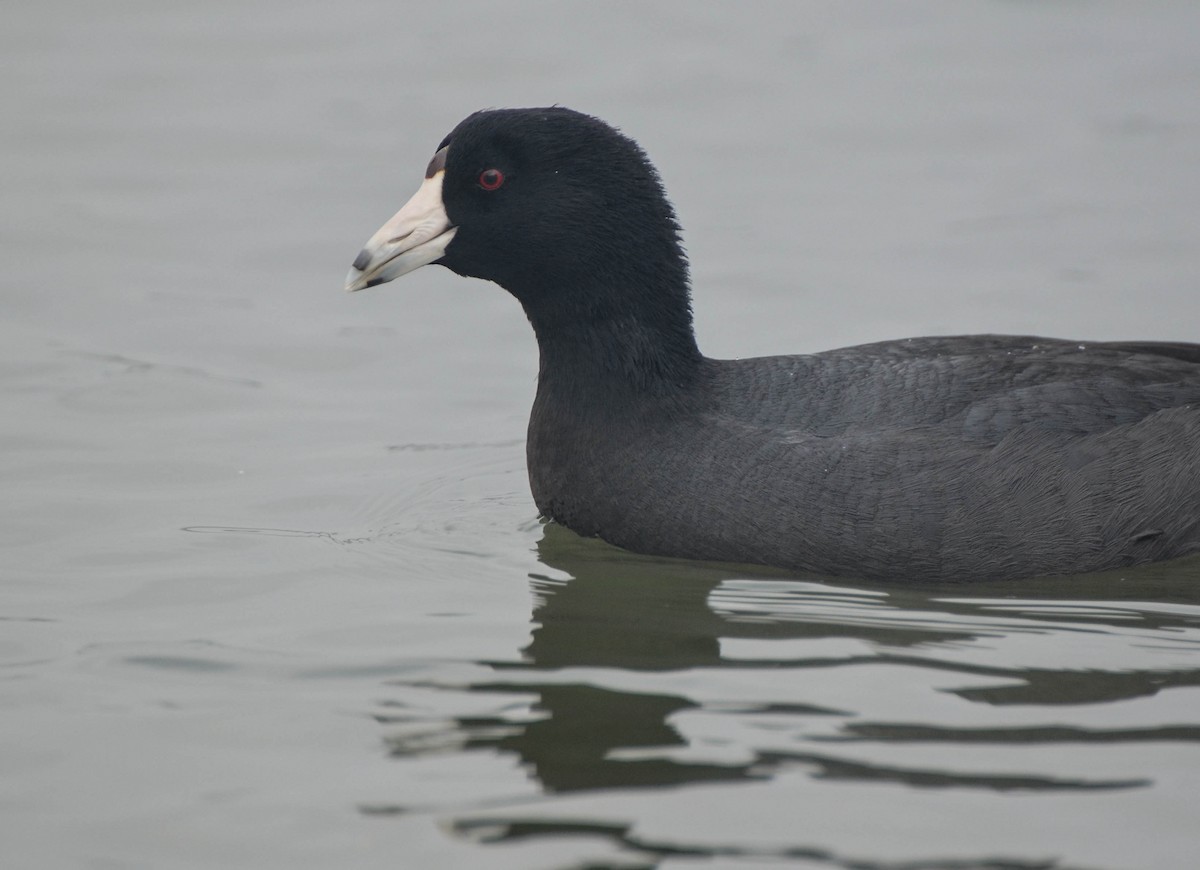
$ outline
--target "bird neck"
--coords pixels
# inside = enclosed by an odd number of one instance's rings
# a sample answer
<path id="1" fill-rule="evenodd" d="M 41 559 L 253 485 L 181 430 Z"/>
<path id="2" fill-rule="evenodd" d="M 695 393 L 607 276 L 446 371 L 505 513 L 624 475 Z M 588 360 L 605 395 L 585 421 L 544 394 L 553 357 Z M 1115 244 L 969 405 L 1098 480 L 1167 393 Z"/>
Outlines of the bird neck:
<path id="1" fill-rule="evenodd" d="M 703 358 L 694 339 L 686 261 L 675 250 L 657 258 L 656 268 L 623 269 L 629 262 L 609 262 L 607 269 L 577 268 L 570 275 L 542 276 L 535 287 L 507 287 L 523 306 L 536 334 L 540 355 L 539 392 L 551 388 L 599 394 L 638 396 L 676 393 L 696 381 Z"/>
<path id="2" fill-rule="evenodd" d="M 563 388 L 605 395 L 651 396 L 685 389 L 693 384 L 699 371 L 702 357 L 696 344 L 689 317 L 682 317 L 675 323 L 651 322 L 628 314 L 584 322 L 552 323 L 533 321 L 540 352 L 539 389 Z"/>

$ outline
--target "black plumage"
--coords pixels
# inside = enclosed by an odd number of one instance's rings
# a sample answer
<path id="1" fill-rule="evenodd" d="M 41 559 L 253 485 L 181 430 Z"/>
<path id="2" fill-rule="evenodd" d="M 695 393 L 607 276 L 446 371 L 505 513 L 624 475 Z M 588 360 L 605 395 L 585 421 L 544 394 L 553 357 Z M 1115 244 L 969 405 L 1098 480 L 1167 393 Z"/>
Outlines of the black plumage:
<path id="1" fill-rule="evenodd" d="M 677 223 L 656 172 L 636 143 L 597 119 L 562 108 L 484 111 L 466 118 L 443 142 L 440 205 L 447 234 L 423 260 L 496 282 L 521 301 L 540 348 L 539 383 L 528 431 L 527 456 L 533 497 L 542 513 L 574 530 L 635 551 L 679 557 L 757 563 L 833 575 L 902 580 L 980 580 L 1083 572 L 1184 556 L 1200 548 L 1200 344 L 1143 342 L 1094 343 L 995 335 L 906 339 L 797 356 L 715 361 L 699 353 L 692 328 L 687 268 Z M 375 237 L 356 262 L 351 289 L 397 277 L 384 267 L 395 254 Z"/>

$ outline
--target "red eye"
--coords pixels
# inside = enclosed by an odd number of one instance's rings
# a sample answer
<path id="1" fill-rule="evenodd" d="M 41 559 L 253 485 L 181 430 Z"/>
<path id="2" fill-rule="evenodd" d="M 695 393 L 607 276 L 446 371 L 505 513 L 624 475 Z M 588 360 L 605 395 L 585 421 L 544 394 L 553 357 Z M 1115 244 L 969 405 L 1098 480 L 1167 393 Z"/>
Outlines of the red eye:
<path id="1" fill-rule="evenodd" d="M 488 191 L 493 191 L 499 188 L 503 185 L 505 179 L 503 173 L 499 170 L 494 168 L 485 170 L 479 175 L 478 182 L 481 188 Z"/>

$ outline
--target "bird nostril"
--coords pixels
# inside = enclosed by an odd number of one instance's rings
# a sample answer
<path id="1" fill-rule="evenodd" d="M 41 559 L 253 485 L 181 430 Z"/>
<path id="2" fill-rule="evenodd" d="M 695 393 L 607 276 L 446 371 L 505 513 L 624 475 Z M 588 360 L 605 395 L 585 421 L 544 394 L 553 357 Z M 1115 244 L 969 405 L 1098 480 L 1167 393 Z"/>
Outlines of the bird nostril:
<path id="1" fill-rule="evenodd" d="M 371 254 L 365 247 L 358 255 L 353 263 L 353 267 L 361 272 L 364 271 L 371 261 Z"/>

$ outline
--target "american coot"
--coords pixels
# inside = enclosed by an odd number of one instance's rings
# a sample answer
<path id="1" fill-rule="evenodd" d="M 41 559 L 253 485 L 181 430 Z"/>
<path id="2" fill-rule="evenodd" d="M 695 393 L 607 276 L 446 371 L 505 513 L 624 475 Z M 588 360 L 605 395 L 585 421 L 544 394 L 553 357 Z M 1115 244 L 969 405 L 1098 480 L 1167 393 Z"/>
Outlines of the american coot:
<path id="1" fill-rule="evenodd" d="M 528 431 L 527 458 L 532 494 L 541 513 L 579 533 L 648 554 L 763 564 L 839 576 L 903 580 L 987 580 L 1090 571 L 1178 557 L 1200 549 L 1200 345 L 1145 342 L 1094 343 L 999 335 L 913 338 L 803 355 L 734 360 L 707 359 L 696 347 L 690 310 L 688 270 L 676 220 L 655 170 L 636 143 L 594 117 L 556 108 L 483 111 L 467 117 L 439 145 L 415 196 L 367 242 L 347 277 L 349 291 L 383 283 L 431 262 L 500 284 L 521 302 L 541 349 L 539 380 Z"/>

